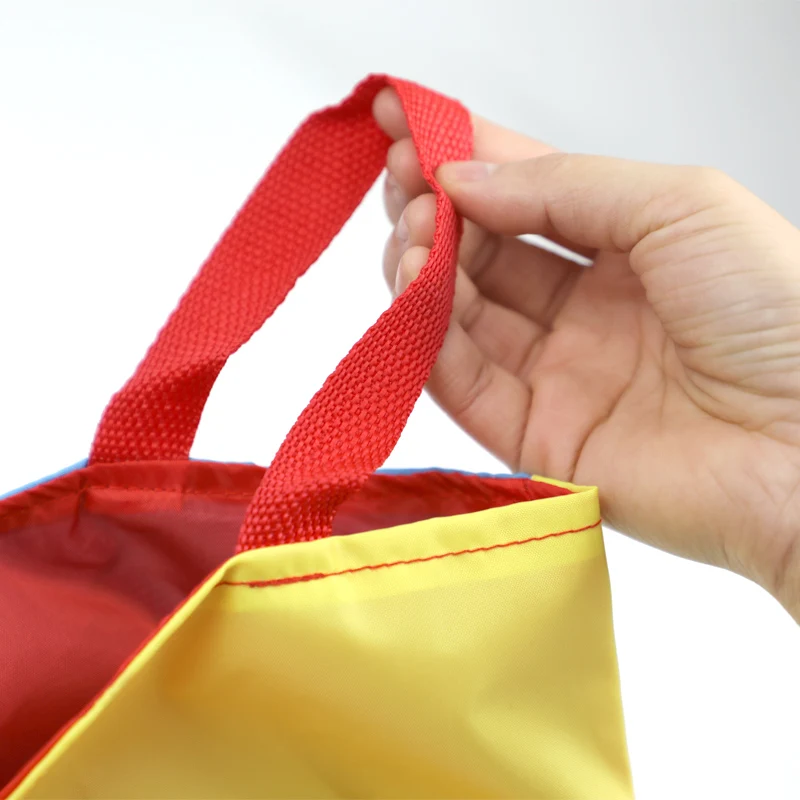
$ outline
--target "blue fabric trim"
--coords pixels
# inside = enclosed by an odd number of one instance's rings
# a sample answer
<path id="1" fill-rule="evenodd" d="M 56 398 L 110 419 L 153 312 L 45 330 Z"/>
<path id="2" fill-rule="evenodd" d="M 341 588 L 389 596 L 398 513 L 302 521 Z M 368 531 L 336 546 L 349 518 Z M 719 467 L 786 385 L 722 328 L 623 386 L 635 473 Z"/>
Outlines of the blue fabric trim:
<path id="1" fill-rule="evenodd" d="M 385 475 L 410 475 L 420 473 L 429 473 L 456 474 L 469 475 L 480 478 L 517 479 L 530 479 L 531 475 L 527 473 L 505 473 L 501 474 L 478 472 L 473 472 L 466 470 L 460 470 L 452 468 L 432 467 L 424 467 L 422 468 L 384 468 L 376 470 L 376 474 Z M 212 463 L 226 464 L 232 462 L 217 461 L 212 459 L 202 458 L 203 459 L 189 458 L 193 461 L 202 461 Z M 238 465 L 251 466 L 258 466 L 253 462 L 234 462 Z"/>
<path id="2" fill-rule="evenodd" d="M 469 475 L 480 478 L 517 479 L 530 479 L 531 476 L 525 473 L 511 473 L 499 474 L 478 472 L 478 473 L 462 470 L 447 468 L 431 467 L 429 468 L 385 469 L 378 470 L 376 474 L 389 475 L 407 475 L 430 472 L 449 474 L 456 474 Z"/>
<path id="3" fill-rule="evenodd" d="M 3 500 L 63 476 L 83 468 L 87 466 L 88 460 L 85 459 L 44 478 L 35 481 L 4 494 L 0 495 L 0 500 Z"/>

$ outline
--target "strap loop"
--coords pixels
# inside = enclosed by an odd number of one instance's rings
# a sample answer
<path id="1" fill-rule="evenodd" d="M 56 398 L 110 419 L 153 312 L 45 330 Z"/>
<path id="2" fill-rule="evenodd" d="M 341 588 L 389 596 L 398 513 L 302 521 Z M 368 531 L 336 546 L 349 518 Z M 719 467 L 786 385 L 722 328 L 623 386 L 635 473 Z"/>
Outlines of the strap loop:
<path id="1" fill-rule="evenodd" d="M 127 385 L 113 397 L 102 418 L 91 451 L 90 463 L 187 459 L 208 394 L 227 359 L 258 330 L 345 223 L 382 170 L 390 140 L 376 125 L 370 111 L 375 94 L 387 85 L 394 88 L 401 99 L 424 174 L 437 196 L 436 239 L 424 270 L 347 355 L 301 415 L 270 466 L 245 518 L 238 550 L 329 535 L 335 510 L 389 456 L 427 379 L 444 338 L 451 310 L 460 224 L 451 203 L 433 178 L 439 164 L 471 157 L 472 135 L 468 112 L 458 103 L 407 81 L 371 75 L 343 103 L 312 115 L 298 130 L 259 183 L 198 274 Z"/>

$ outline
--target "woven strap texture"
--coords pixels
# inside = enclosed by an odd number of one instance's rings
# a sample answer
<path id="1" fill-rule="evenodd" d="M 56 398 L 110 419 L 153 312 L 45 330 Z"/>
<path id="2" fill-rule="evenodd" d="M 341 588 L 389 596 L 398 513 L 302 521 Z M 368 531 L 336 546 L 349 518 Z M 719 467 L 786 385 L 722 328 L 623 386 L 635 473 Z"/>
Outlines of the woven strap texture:
<path id="1" fill-rule="evenodd" d="M 459 103 L 412 83 L 384 76 L 370 76 L 341 104 L 314 114 L 295 133 L 232 222 L 125 387 L 113 397 L 102 418 L 91 451 L 90 463 L 187 459 L 208 394 L 227 359 L 259 329 L 346 222 L 383 169 L 390 140 L 375 124 L 370 105 L 383 86 L 394 87 L 404 108 L 423 171 L 437 198 L 435 242 L 423 272 L 354 346 L 300 416 L 278 452 L 248 510 L 238 544 L 239 550 L 330 535 L 335 510 L 390 454 L 427 379 L 443 341 L 451 311 L 460 223 L 450 202 L 434 179 L 434 171 L 443 162 L 471 157 L 472 132 L 468 113 Z"/>

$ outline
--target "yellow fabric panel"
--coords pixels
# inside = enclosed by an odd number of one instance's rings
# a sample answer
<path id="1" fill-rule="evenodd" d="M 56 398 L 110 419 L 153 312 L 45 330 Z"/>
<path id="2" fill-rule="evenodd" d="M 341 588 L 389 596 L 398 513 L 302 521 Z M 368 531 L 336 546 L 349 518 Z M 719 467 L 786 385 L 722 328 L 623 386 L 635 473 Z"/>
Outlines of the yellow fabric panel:
<path id="1" fill-rule="evenodd" d="M 608 582 L 596 491 L 583 488 L 575 494 L 361 534 L 244 553 L 230 560 L 177 612 L 116 682 L 33 769 L 11 796 L 15 798 L 483 797 L 628 798 L 632 795 L 621 711 Z M 268 583 L 300 576 L 314 576 L 300 582 Z"/>

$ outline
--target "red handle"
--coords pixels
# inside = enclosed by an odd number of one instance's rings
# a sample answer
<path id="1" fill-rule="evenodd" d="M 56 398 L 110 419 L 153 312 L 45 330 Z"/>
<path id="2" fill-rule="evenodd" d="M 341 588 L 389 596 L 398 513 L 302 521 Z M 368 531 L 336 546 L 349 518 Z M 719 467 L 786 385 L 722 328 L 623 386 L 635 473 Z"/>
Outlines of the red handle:
<path id="1" fill-rule="evenodd" d="M 370 76 L 343 103 L 311 116 L 298 130 L 251 195 L 202 268 L 127 385 L 113 397 L 102 418 L 92 448 L 90 462 L 187 459 L 209 391 L 226 360 L 258 330 L 345 223 L 382 170 L 389 141 L 370 115 L 372 101 L 381 88 L 392 85 L 401 99 L 425 175 L 437 197 L 436 235 L 428 261 L 421 274 L 350 351 L 298 419 L 265 475 L 246 516 L 238 547 L 242 550 L 279 542 L 305 540 L 329 535 L 336 508 L 389 456 L 427 379 L 445 335 L 451 309 L 460 225 L 451 203 L 432 177 L 439 164 L 471 157 L 472 133 L 468 114 L 461 104 L 409 82 L 383 76 Z"/>

